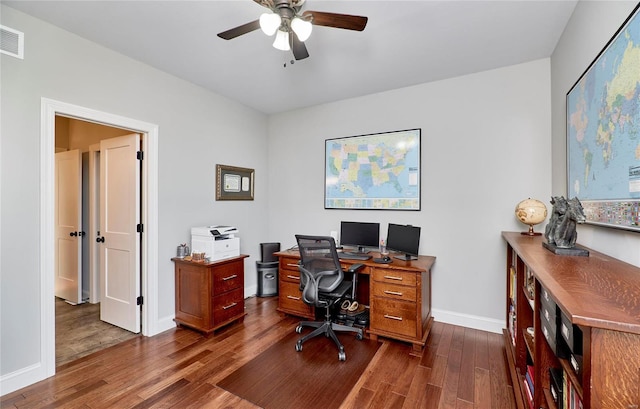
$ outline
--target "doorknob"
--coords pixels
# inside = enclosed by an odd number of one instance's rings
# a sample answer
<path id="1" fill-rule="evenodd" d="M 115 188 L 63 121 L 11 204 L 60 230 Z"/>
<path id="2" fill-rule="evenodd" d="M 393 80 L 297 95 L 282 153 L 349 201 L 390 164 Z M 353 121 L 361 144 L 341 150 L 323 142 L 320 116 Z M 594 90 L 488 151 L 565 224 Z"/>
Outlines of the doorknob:
<path id="1" fill-rule="evenodd" d="M 70 232 L 70 236 L 78 236 L 78 232 Z"/>
<path id="2" fill-rule="evenodd" d="M 98 237 L 96 240 L 96 242 L 100 243 L 104 243 L 105 241 L 104 237 Z"/>

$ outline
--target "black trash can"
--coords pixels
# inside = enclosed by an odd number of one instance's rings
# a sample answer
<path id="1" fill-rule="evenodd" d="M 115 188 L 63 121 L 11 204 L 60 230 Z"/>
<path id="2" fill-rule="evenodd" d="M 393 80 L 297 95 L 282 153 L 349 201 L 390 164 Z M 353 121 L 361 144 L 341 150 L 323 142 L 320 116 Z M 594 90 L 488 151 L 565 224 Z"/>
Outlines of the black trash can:
<path id="1" fill-rule="evenodd" d="M 261 243 L 261 261 L 257 261 L 256 263 L 258 287 L 257 294 L 258 297 L 278 296 L 278 258 L 272 254 L 280 250 L 280 243 Z"/>

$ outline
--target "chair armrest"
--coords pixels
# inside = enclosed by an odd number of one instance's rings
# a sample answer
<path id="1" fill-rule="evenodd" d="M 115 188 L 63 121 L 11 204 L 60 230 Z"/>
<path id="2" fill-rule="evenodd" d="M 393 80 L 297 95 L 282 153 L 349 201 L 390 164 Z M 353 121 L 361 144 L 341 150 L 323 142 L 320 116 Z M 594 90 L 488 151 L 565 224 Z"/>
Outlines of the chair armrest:
<path id="1" fill-rule="evenodd" d="M 364 267 L 364 264 L 362 263 L 357 263 L 352 265 L 351 265 L 347 271 L 350 273 L 354 273 L 360 270 Z"/>

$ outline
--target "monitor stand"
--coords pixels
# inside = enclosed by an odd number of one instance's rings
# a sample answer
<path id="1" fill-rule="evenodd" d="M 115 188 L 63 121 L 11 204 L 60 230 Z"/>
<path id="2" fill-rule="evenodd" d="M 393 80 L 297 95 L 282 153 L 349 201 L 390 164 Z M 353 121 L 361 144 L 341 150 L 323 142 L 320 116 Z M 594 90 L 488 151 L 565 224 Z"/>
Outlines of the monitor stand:
<path id="1" fill-rule="evenodd" d="M 418 258 L 419 257 L 409 254 L 403 254 L 405 255 L 400 255 L 394 256 L 394 258 L 405 261 L 417 260 Z"/>
<path id="2" fill-rule="evenodd" d="M 353 255 L 365 255 L 369 253 L 370 251 L 365 248 L 367 247 L 361 246 L 357 246 L 359 247 L 353 249 L 350 251 L 343 251 L 344 254 Z"/>

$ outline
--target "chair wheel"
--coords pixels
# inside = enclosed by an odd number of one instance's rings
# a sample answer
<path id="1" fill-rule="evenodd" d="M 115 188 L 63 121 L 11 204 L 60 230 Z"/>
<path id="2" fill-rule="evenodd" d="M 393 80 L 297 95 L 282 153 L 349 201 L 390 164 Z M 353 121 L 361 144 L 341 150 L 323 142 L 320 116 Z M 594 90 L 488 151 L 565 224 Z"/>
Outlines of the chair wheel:
<path id="1" fill-rule="evenodd" d="M 303 347 L 302 348 L 302 343 L 298 342 L 295 345 L 295 350 L 298 352 L 302 351 Z"/>
<path id="2" fill-rule="evenodd" d="M 340 351 L 338 354 L 338 357 L 339 361 L 345 361 L 346 359 L 346 355 L 344 351 Z"/>
<path id="3" fill-rule="evenodd" d="M 295 330 L 296 333 L 300 334 L 302 331 L 302 326 L 300 325 L 298 325 Z"/>
<path id="4" fill-rule="evenodd" d="M 358 340 L 362 340 L 363 338 L 363 337 L 362 333 L 358 333 L 360 332 L 356 333 L 356 339 Z"/>

